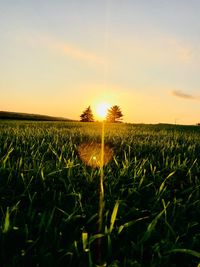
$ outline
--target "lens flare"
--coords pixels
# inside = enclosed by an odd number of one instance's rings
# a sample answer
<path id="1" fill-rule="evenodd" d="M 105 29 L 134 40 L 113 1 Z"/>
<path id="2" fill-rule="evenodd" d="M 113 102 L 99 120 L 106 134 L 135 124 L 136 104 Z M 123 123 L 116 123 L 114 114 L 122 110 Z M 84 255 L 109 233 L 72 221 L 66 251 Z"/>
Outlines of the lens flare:
<path id="1" fill-rule="evenodd" d="M 100 168 L 101 166 L 102 159 L 101 158 L 101 143 L 82 143 L 78 148 L 78 153 L 80 158 L 85 164 L 94 168 Z M 104 166 L 108 164 L 108 162 L 112 159 L 113 155 L 113 151 L 112 150 L 109 146 L 105 145 L 104 147 L 104 151 L 103 164 Z"/>

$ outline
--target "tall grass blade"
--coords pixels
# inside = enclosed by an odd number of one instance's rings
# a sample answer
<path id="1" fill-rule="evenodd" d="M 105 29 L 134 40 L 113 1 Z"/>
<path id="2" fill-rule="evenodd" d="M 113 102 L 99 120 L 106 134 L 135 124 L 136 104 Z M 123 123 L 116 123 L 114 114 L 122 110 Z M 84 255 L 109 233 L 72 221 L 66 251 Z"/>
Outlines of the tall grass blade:
<path id="1" fill-rule="evenodd" d="M 3 229 L 3 233 L 7 233 L 9 229 L 10 225 L 10 218 L 9 207 L 7 207 L 5 218 L 4 223 Z"/>
<path id="2" fill-rule="evenodd" d="M 142 243 L 148 240 L 150 237 L 156 226 L 158 221 L 166 211 L 167 206 L 168 208 L 169 202 L 164 208 L 152 221 L 148 226 L 146 231 L 143 236 L 143 237 L 140 242 L 141 243 Z"/>
<path id="3" fill-rule="evenodd" d="M 174 171 L 170 173 L 164 180 L 161 184 L 159 188 L 158 196 L 159 195 L 160 195 L 164 188 L 166 182 L 169 178 L 175 174 L 175 171 Z"/>
<path id="4" fill-rule="evenodd" d="M 88 252 L 88 233 L 86 232 L 82 232 L 82 242 L 83 250 L 84 252 Z"/>
<path id="5" fill-rule="evenodd" d="M 136 223 L 138 222 L 149 218 L 150 217 L 146 216 L 132 221 L 127 222 L 119 227 L 118 232 L 119 235 L 125 228 L 128 228 L 132 226 Z"/>
<path id="6" fill-rule="evenodd" d="M 6 155 L 4 156 L 3 161 L 3 167 L 5 168 L 6 163 L 10 155 L 14 150 L 14 148 L 12 147 L 10 148 L 9 149 Z"/>
<path id="7" fill-rule="evenodd" d="M 195 257 L 200 258 L 200 252 L 194 251 L 195 250 L 185 249 L 174 249 L 166 252 L 168 253 L 166 254 L 171 253 L 182 253 L 191 255 Z"/>
<path id="8" fill-rule="evenodd" d="M 113 209 L 112 215 L 111 216 L 110 225 L 109 232 L 111 233 L 113 229 L 113 228 L 116 218 L 119 206 L 119 201 L 117 201 Z"/>

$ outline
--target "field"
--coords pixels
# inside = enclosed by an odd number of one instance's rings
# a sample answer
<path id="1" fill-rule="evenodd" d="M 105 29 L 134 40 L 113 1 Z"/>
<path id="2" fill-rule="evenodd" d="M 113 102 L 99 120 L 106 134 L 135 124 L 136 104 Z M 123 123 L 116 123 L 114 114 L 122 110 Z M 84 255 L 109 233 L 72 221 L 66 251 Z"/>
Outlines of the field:
<path id="1" fill-rule="evenodd" d="M 99 184 L 100 168 L 86 165 L 80 158 L 78 152 L 81 144 L 87 144 L 92 146 L 101 142 L 101 123 L 96 123 L 1 121 L 0 126 L 0 267 L 45 266 L 66 266 L 70 267 L 95 266 L 97 254 L 101 253 L 101 258 L 104 266 L 117 267 L 159 267 L 196 267 L 200 265 L 200 127 L 196 126 L 145 125 L 123 124 L 105 124 L 105 145 L 112 149 L 113 157 L 104 168 L 105 206 L 103 216 L 103 231 L 98 233 L 97 228 L 99 201 Z M 99 240 L 101 240 L 101 246 L 97 246 Z"/>

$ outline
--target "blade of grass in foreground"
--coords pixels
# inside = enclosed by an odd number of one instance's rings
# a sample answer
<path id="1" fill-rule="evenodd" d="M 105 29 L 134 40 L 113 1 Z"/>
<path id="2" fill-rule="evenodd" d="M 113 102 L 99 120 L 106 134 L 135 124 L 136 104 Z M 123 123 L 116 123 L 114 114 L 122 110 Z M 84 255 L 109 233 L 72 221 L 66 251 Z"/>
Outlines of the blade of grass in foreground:
<path id="1" fill-rule="evenodd" d="M 111 233 L 113 229 L 114 224 L 116 219 L 117 214 L 119 205 L 119 201 L 117 201 L 113 209 L 112 216 L 111 214 L 110 227 L 109 232 Z"/>
<path id="2" fill-rule="evenodd" d="M 7 207 L 5 218 L 4 223 L 3 229 L 3 233 L 4 233 L 8 232 L 10 225 L 10 218 L 9 207 Z"/>
<path id="3" fill-rule="evenodd" d="M 171 253 L 183 253 L 191 255 L 195 257 L 200 258 L 200 252 L 194 251 L 195 250 L 185 249 L 174 249 L 166 252 L 168 253 L 166 254 Z"/>
<path id="4" fill-rule="evenodd" d="M 148 226 L 146 232 L 145 232 L 143 237 L 140 242 L 142 243 L 148 240 L 156 226 L 159 219 L 162 217 L 163 213 L 165 213 L 166 210 L 169 204 L 169 201 L 166 206 L 164 208 L 152 221 Z"/>

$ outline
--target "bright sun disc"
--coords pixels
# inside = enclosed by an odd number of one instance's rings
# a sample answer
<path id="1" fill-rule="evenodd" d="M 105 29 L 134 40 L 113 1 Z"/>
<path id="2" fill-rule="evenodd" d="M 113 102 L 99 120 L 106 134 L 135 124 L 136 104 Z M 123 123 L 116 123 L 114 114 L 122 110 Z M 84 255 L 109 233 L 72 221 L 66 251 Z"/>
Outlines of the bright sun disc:
<path id="1" fill-rule="evenodd" d="M 106 117 L 108 110 L 110 106 L 108 103 L 99 103 L 101 104 L 97 105 L 96 109 L 96 113 L 99 118 L 104 119 Z"/>

